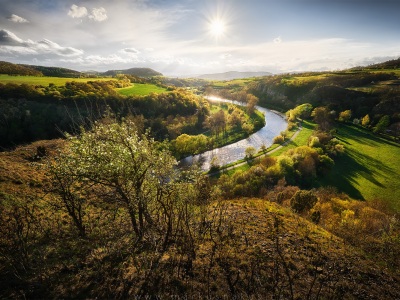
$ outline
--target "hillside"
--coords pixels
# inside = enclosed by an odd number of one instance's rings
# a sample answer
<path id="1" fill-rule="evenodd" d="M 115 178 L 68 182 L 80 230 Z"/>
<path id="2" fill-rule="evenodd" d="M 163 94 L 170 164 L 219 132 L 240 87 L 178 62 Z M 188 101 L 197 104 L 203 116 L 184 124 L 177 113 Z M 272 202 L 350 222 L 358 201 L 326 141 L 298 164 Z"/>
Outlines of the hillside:
<path id="1" fill-rule="evenodd" d="M 34 65 L 21 65 L 30 68 L 31 68 L 40 72 L 45 76 L 54 77 L 59 77 L 76 78 L 80 77 L 83 73 L 74 70 L 65 68 L 57 67 L 38 66 Z"/>
<path id="2" fill-rule="evenodd" d="M 57 67 L 38 66 L 34 65 L 19 64 L 15 64 L 7 62 L 1 61 L 0 64 L 0 74 L 14 75 L 35 76 L 61 77 L 76 78 L 80 77 L 81 73 L 77 71 L 65 68 Z"/>
<path id="3" fill-rule="evenodd" d="M 145 77 L 162 76 L 162 74 L 150 68 L 129 68 L 131 69 L 115 70 L 109 70 L 103 73 L 100 74 L 103 76 L 114 76 L 118 74 L 132 75 L 140 77 Z"/>
<path id="4" fill-rule="evenodd" d="M 221 73 L 207 74 L 201 75 L 196 77 L 196 78 L 212 80 L 219 80 L 223 81 L 228 80 L 239 79 L 255 77 L 269 76 L 273 74 L 269 72 L 245 72 L 231 71 L 229 72 Z"/>
<path id="5" fill-rule="evenodd" d="M 12 152 L 0 152 L 0 199 L 1 211 L 0 266 L 0 297 L 5 298 L 128 298 L 136 295 L 165 297 L 206 295 L 211 298 L 226 297 L 305 299 L 310 298 L 361 299 L 395 299 L 400 297 L 400 280 L 398 270 L 392 263 L 398 264 L 396 252 L 391 257 L 390 252 L 394 250 L 388 240 L 385 253 L 371 256 L 356 244 L 330 233 L 277 203 L 255 198 L 214 201 L 204 208 L 207 213 L 205 221 L 206 227 L 192 232 L 192 241 L 183 248 L 170 247 L 160 255 L 149 250 L 154 246 L 145 244 L 139 249 L 133 243 L 125 221 L 120 214 L 109 215 L 107 207 L 91 207 L 84 221 L 88 223 L 88 238 L 80 238 L 74 229 L 66 212 L 56 205 L 56 195 L 48 191 L 48 182 L 44 170 L 32 164 L 39 145 L 45 147 L 47 156 L 52 156 L 65 144 L 60 140 L 39 142 L 19 148 Z M 19 227 L 24 236 L 23 240 L 11 239 L 15 229 Z M 188 249 L 196 249 L 193 257 L 189 260 Z"/>
<path id="6" fill-rule="evenodd" d="M 0 61 L 0 74 L 16 75 L 31 76 L 43 76 L 43 73 L 40 71 L 30 67 L 31 66 L 21 65 L 15 64 L 3 61 Z"/>
<path id="7" fill-rule="evenodd" d="M 239 128 L 231 117 L 236 115 L 242 126 L 247 123 L 238 108 L 209 106 L 207 102 L 188 90 L 139 83 L 139 79 L 120 76 L 109 81 L 68 82 L 63 85 L 0 84 L 0 104 L 6 113 L 0 115 L 0 142 L 9 150 L 0 152 L 0 298 L 26 299 L 57 298 L 195 298 L 201 295 L 208 298 L 269 299 L 400 299 L 400 231 L 398 194 L 399 146 L 397 142 L 399 79 L 394 71 L 347 71 L 340 72 L 290 74 L 210 83 L 204 90 L 222 94 L 225 98 L 255 100 L 257 95 L 262 105 L 288 111 L 288 129 L 281 132 L 277 143 L 284 146 L 275 152 L 255 158 L 246 148 L 246 166 L 210 177 L 197 170 L 176 168 L 175 159 L 179 153 L 187 155 L 205 146 L 216 145 L 215 136 L 226 142 L 234 136 L 230 130 Z M 45 140 L 61 136 L 61 131 L 73 133 L 66 139 Z M 156 94 L 151 92 L 166 89 L 167 93 Z M 212 144 L 205 134 L 211 134 Z M 295 138 L 288 140 L 295 131 Z"/>
<path id="8" fill-rule="evenodd" d="M 371 65 L 364 67 L 359 67 L 362 69 L 400 69 L 400 58 L 392 60 L 391 60 L 381 63 Z"/>

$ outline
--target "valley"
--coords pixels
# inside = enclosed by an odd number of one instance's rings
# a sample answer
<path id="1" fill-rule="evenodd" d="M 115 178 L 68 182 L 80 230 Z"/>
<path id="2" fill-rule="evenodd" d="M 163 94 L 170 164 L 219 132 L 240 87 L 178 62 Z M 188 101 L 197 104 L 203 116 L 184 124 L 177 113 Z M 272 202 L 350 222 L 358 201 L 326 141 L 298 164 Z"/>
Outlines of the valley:
<path id="1" fill-rule="evenodd" d="M 226 81 L 205 81 L 176 79 L 159 76 L 148 78 L 121 73 L 108 77 L 75 78 L 0 75 L 0 131 L 3 150 L 0 154 L 0 262 L 1 297 L 22 298 L 60 297 L 65 298 L 128 298 L 136 295 L 169 296 L 206 295 L 210 297 L 243 297 L 379 299 L 397 299 L 400 285 L 399 200 L 399 87 L 396 72 L 370 69 L 355 71 L 285 74 Z M 210 159 L 201 167 L 175 169 L 178 159 L 215 149 L 212 153 L 221 152 L 226 143 L 238 154 L 230 161 Z M 239 105 L 207 101 L 210 96 L 236 100 Z M 251 141 L 240 149 L 237 140 Z M 287 117 L 285 121 L 270 108 Z M 260 128 L 266 134 L 254 135 Z"/>

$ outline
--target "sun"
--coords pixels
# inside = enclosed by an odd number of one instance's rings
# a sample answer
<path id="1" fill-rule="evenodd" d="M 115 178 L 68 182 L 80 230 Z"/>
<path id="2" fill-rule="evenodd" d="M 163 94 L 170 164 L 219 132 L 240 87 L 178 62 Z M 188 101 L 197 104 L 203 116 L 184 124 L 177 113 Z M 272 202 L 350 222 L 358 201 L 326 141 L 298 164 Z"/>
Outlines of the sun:
<path id="1" fill-rule="evenodd" d="M 225 32 L 226 30 L 226 26 L 224 21 L 219 19 L 215 19 L 217 20 L 212 20 L 209 25 L 209 30 L 211 34 L 212 35 L 216 38 L 218 38 L 222 36 Z"/>

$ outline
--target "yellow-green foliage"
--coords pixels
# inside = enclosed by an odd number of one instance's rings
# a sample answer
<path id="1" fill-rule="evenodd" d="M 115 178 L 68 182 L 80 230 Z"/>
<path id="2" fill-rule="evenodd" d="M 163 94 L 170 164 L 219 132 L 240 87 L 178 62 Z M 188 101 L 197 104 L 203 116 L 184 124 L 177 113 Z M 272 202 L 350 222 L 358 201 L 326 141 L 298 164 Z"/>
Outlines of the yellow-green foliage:
<path id="1" fill-rule="evenodd" d="M 129 96 L 134 95 L 138 95 L 142 96 L 151 94 L 152 93 L 162 93 L 167 92 L 167 89 L 153 84 L 145 84 L 135 83 L 128 87 L 125 87 L 117 89 L 118 93 L 122 95 Z"/>
<path id="2" fill-rule="evenodd" d="M 103 81 L 118 80 L 111 78 L 107 77 L 103 78 L 66 78 L 58 77 L 36 76 L 13 76 L 0 74 L 0 83 L 5 83 L 3 84 L 9 83 L 22 84 L 37 85 L 48 86 L 49 84 L 53 84 L 57 86 L 62 86 L 69 82 L 83 82 L 85 83 L 89 81 Z"/>

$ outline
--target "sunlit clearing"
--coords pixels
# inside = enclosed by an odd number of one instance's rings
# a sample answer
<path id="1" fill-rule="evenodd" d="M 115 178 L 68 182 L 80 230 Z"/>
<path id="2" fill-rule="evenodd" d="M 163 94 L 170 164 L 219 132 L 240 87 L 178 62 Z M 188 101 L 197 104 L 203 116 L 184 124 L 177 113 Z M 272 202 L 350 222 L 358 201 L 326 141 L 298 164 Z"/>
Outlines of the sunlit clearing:
<path id="1" fill-rule="evenodd" d="M 210 28 L 210 33 L 215 37 L 217 38 L 224 34 L 225 32 L 225 23 L 221 20 L 213 20 L 210 24 L 209 30 Z"/>

